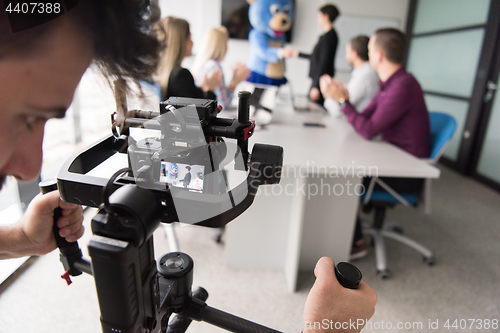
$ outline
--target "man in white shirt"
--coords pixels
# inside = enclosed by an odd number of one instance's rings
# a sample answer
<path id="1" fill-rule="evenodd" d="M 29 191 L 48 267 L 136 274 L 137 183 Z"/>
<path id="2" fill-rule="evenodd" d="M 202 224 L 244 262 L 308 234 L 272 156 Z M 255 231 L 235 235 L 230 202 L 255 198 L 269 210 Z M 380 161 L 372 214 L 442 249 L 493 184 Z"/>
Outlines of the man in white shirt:
<path id="1" fill-rule="evenodd" d="M 356 110 L 360 113 L 369 104 L 379 88 L 379 79 L 377 74 L 371 67 L 368 61 L 368 44 L 369 38 L 366 36 L 356 36 L 346 46 L 346 59 L 353 68 L 347 87 L 349 94 L 349 100 Z M 337 102 L 330 98 L 326 98 L 324 105 L 330 115 L 336 117 L 341 116 L 340 108 Z M 326 81 L 331 80 L 330 76 L 323 76 L 322 80 Z"/>

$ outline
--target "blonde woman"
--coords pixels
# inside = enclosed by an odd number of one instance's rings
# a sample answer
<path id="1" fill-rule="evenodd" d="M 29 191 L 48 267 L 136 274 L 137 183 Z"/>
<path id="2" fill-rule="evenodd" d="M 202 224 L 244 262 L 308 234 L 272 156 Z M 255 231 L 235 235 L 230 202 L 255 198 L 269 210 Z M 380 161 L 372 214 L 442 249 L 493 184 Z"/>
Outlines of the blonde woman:
<path id="1" fill-rule="evenodd" d="M 197 55 L 192 70 L 196 80 L 196 84 L 201 87 L 204 79 L 206 75 L 214 71 L 223 73 L 220 63 L 226 55 L 229 36 L 227 29 L 224 27 L 210 29 L 206 34 L 202 46 Z M 224 80 L 224 75 L 214 91 L 219 105 L 223 107 L 228 107 L 231 102 L 235 88 L 238 84 L 249 76 L 250 72 L 244 64 L 238 63 L 233 67 L 233 76 L 230 84 L 226 87 Z"/>
<path id="2" fill-rule="evenodd" d="M 216 98 L 213 92 L 221 81 L 222 75 L 222 71 L 211 71 L 201 78 L 199 86 L 196 86 L 192 75 L 187 69 L 180 67 L 184 58 L 192 55 L 193 42 L 192 41 L 188 22 L 183 19 L 172 17 L 165 17 L 159 21 L 159 30 L 163 36 L 166 48 L 162 51 L 159 70 L 156 76 L 156 80 L 160 83 L 161 89 L 162 100 L 165 100 L 172 96 L 179 97 L 203 98 L 214 99 Z"/>

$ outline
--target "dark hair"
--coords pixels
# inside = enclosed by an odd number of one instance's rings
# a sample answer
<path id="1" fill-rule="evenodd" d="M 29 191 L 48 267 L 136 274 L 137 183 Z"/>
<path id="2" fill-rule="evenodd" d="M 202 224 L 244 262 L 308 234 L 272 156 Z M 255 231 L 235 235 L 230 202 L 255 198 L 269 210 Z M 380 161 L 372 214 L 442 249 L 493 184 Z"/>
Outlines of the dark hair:
<path id="1" fill-rule="evenodd" d="M 93 41 L 94 49 L 94 62 L 106 76 L 116 78 L 132 78 L 135 82 L 142 81 L 150 81 L 157 68 L 161 46 L 152 29 L 152 21 L 151 16 L 153 9 L 150 0 L 80 0 L 78 4 L 64 15 L 75 24 Z M 49 22 L 16 32 L 12 25 L 9 30 L 9 19 L 5 13 L 0 13 L 0 43 L 2 47 L 0 57 L 15 53 L 31 53 L 36 52 L 41 40 L 53 29 L 57 28 L 60 18 L 56 18 Z M 27 27 L 30 22 L 23 22 Z"/>
<path id="2" fill-rule="evenodd" d="M 330 22 L 334 22 L 336 18 L 340 15 L 340 13 L 338 9 L 335 5 L 329 4 L 320 8 L 320 12 L 321 12 L 328 15 Z"/>
<path id="3" fill-rule="evenodd" d="M 191 169 L 191 167 L 190 166 L 186 166 L 186 170 L 187 168 L 189 172 Z"/>
<path id="4" fill-rule="evenodd" d="M 359 57 L 360 58 L 365 61 L 368 61 L 369 57 L 368 56 L 368 47 L 369 37 L 362 35 L 350 39 L 350 43 L 351 49 L 356 52 Z"/>
<path id="5" fill-rule="evenodd" d="M 375 37 L 375 45 L 380 47 L 386 58 L 391 62 L 397 64 L 403 64 L 405 56 L 406 50 L 406 38 L 403 32 L 399 30 L 392 28 L 384 28 L 376 31 L 374 35 Z"/>

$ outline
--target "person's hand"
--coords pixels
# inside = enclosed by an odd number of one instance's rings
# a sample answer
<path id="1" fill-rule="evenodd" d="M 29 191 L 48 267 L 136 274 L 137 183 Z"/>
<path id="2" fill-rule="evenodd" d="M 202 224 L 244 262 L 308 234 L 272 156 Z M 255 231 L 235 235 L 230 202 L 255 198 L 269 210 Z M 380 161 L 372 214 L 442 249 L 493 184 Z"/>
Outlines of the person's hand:
<path id="1" fill-rule="evenodd" d="M 364 325 L 374 314 L 377 297 L 373 289 L 362 280 L 359 285 L 358 289 L 352 289 L 344 288 L 338 281 L 335 274 L 335 268 L 333 260 L 324 256 L 317 263 L 314 271 L 316 280 L 308 295 L 305 305 L 303 317 L 304 321 L 304 329 L 303 333 L 336 332 L 360 332 Z M 352 329 L 352 325 L 347 325 L 353 322 L 360 325 Z M 315 328 L 313 323 L 317 323 Z"/>
<path id="2" fill-rule="evenodd" d="M 346 87 L 339 81 L 335 79 L 332 79 L 329 75 L 325 74 L 320 79 L 320 87 L 321 91 L 325 98 L 329 97 L 337 102 L 341 99 L 348 100 L 349 96 Z"/>
<path id="3" fill-rule="evenodd" d="M 230 84 L 228 88 L 232 91 L 234 91 L 237 85 L 248 78 L 250 74 L 250 70 L 246 67 L 246 65 L 241 63 L 237 63 L 233 68 L 233 77 Z"/>
<path id="4" fill-rule="evenodd" d="M 214 91 L 220 83 L 222 78 L 222 73 L 220 70 L 216 69 L 207 74 L 204 75 L 200 87 L 204 92 L 209 91 Z"/>
<path id="5" fill-rule="evenodd" d="M 283 58 L 286 59 L 290 58 L 295 57 L 296 52 L 292 47 L 288 47 L 288 46 L 284 48 L 283 49 Z M 298 56 L 298 53 L 297 54 Z"/>
<path id="6" fill-rule="evenodd" d="M 321 93 L 319 89 L 315 87 L 312 87 L 309 93 L 309 98 L 313 101 L 319 101 L 320 97 L 321 97 Z"/>
<path id="7" fill-rule="evenodd" d="M 19 223 L 25 238 L 25 244 L 22 245 L 24 255 L 42 255 L 54 250 L 57 246 L 53 233 L 53 215 L 56 208 L 60 207 L 62 215 L 57 222 L 60 229 L 58 234 L 69 242 L 73 242 L 79 239 L 84 233 L 83 220 L 83 210 L 81 206 L 74 204 L 66 203 L 61 200 L 58 191 L 53 191 L 44 195 L 40 194 L 33 199 L 28 208 L 24 216 Z"/>

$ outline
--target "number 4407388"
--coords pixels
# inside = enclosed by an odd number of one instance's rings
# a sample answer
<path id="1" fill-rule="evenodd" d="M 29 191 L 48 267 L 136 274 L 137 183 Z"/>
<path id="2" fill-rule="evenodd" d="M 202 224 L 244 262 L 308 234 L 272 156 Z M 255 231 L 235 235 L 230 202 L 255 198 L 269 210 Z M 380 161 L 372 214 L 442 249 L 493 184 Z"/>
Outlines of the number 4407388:
<path id="1" fill-rule="evenodd" d="M 491 319 L 456 319 L 453 321 L 448 319 L 444 325 L 444 328 L 451 329 L 474 329 L 472 328 L 479 329 L 499 329 L 499 320 L 497 319 L 489 320 Z"/>
<path id="2" fill-rule="evenodd" d="M 59 14 L 61 11 L 61 4 L 56 2 L 55 3 L 31 2 L 29 3 L 25 2 L 21 3 L 19 2 L 14 5 L 13 2 L 10 2 L 5 10 L 6 12 L 11 13 L 15 13 L 22 14 L 20 13 L 28 14 L 26 13 L 37 14 L 35 13 L 42 14 Z"/>

